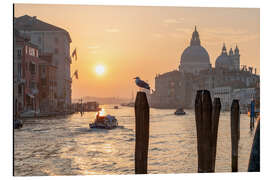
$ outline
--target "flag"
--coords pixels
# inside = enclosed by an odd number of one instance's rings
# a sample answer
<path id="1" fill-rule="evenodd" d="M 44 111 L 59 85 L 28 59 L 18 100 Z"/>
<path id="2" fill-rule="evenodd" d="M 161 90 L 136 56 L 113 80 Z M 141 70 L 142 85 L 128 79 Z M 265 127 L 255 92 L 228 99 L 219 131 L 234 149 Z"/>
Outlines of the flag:
<path id="1" fill-rule="evenodd" d="M 75 55 L 75 60 L 77 60 L 77 56 L 76 47 L 72 53 L 72 54 L 73 59 Z"/>
<path id="2" fill-rule="evenodd" d="M 78 71 L 77 69 L 74 73 L 76 79 L 78 79 Z"/>

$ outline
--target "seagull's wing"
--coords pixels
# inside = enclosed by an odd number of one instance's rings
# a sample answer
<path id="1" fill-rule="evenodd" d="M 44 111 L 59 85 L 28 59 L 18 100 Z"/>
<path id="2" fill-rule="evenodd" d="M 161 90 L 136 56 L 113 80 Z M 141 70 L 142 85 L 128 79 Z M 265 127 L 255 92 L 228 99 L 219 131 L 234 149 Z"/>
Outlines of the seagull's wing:
<path id="1" fill-rule="evenodd" d="M 147 89 L 150 89 L 149 84 L 141 80 L 140 83 L 141 87 L 143 87 Z"/>

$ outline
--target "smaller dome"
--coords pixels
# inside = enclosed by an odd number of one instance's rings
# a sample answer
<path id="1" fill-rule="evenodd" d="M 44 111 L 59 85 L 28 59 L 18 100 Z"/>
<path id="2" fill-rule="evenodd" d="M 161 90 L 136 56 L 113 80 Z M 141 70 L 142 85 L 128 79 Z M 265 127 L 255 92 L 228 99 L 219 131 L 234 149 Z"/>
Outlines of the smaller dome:
<path id="1" fill-rule="evenodd" d="M 231 64 L 231 62 L 229 58 L 226 54 L 222 54 L 216 59 L 215 66 L 217 68 L 222 68 L 220 67 L 224 68 L 228 68 Z"/>

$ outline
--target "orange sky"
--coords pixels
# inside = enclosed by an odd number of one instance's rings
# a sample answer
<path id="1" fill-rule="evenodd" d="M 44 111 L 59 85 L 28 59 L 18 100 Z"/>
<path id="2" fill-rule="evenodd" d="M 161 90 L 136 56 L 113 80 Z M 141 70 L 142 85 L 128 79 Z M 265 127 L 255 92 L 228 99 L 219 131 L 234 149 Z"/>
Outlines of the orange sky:
<path id="1" fill-rule="evenodd" d="M 241 53 L 240 63 L 256 67 L 258 73 L 260 69 L 260 14 L 259 9 L 235 8 L 196 8 L 162 7 L 116 6 L 67 5 L 38 5 L 16 4 L 14 9 L 15 17 L 26 15 L 35 16 L 39 19 L 49 23 L 66 29 L 70 34 L 72 39 L 71 48 L 71 52 L 76 46 L 78 55 L 78 61 L 74 61 L 71 66 L 71 73 L 78 69 L 79 73 L 79 80 L 74 80 L 72 84 L 72 98 L 78 98 L 84 96 L 95 96 L 100 97 L 105 96 L 126 97 L 130 98 L 132 90 L 137 90 L 132 78 L 138 76 L 148 81 L 154 89 L 154 78 L 157 73 L 164 73 L 178 68 L 182 52 L 188 46 L 195 24 L 200 35 L 201 45 L 205 47 L 209 54 L 211 63 L 214 67 L 216 57 L 220 54 L 223 42 L 225 42 L 228 50 L 237 44 Z M 95 67 L 100 64 L 105 67 L 105 73 L 99 76 L 95 71 Z"/>

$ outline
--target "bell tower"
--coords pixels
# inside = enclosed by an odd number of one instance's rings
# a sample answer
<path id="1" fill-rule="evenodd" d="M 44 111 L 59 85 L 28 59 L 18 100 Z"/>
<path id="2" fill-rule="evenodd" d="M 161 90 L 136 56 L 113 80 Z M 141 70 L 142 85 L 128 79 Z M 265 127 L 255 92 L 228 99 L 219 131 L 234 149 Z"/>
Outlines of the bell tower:
<path id="1" fill-rule="evenodd" d="M 225 55 L 227 55 L 227 52 L 226 47 L 224 42 L 223 44 L 222 53 L 220 54 Z"/>
<path id="2" fill-rule="evenodd" d="M 240 56 L 238 47 L 236 44 L 236 47 L 234 51 L 233 62 L 234 60 L 234 66 L 235 70 L 240 70 Z"/>

